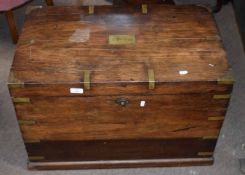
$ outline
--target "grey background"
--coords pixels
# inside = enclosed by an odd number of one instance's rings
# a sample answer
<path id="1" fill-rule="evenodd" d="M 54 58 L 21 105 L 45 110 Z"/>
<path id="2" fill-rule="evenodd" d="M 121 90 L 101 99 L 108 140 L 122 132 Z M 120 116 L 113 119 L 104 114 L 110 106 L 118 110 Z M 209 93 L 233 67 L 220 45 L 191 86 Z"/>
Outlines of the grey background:
<path id="1" fill-rule="evenodd" d="M 13 57 L 15 49 L 15 45 L 12 44 L 4 15 L 0 13 L 0 175 L 73 175 L 91 175 L 96 174 L 101 175 L 105 174 L 130 175 L 149 175 L 147 174 L 161 175 L 237 175 L 241 174 L 239 170 L 239 163 L 238 159 L 245 156 L 245 80 L 245 59 L 240 37 L 231 4 L 227 4 L 218 14 L 215 14 L 215 18 L 227 51 L 229 62 L 233 69 L 237 81 L 234 88 L 231 101 L 215 152 L 215 163 L 213 166 L 199 167 L 165 168 L 118 169 L 106 170 L 86 170 L 64 171 L 27 171 L 26 166 L 27 157 L 17 123 L 13 106 L 7 89 L 6 82 Z M 16 21 L 20 30 L 23 23 L 24 17 L 25 6 L 15 10 Z M 43 1 L 37 0 L 30 4 L 43 4 Z"/>
<path id="2" fill-rule="evenodd" d="M 243 0 L 234 0 L 234 8 L 238 23 L 240 27 L 240 31 L 243 39 L 243 43 L 245 44 L 245 1 Z"/>

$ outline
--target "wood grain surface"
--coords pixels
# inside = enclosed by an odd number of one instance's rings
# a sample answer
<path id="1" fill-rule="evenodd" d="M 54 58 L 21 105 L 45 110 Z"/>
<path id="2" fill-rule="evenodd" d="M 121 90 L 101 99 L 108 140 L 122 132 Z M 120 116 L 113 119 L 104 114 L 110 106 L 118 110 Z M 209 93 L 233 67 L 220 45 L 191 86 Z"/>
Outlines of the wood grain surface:
<path id="1" fill-rule="evenodd" d="M 210 136 L 218 136 L 223 121 L 209 121 L 207 117 L 224 116 L 226 111 L 229 100 L 220 100 L 213 99 L 213 95 L 202 95 L 182 95 L 142 96 L 112 96 L 90 97 L 56 97 L 50 98 L 40 97 L 32 98 L 30 103 L 16 103 L 15 107 L 17 114 L 19 120 L 33 120 L 37 123 L 33 125 L 20 125 L 24 139 L 30 139 L 53 140 L 71 140 L 126 139 L 153 138 L 192 138 Z M 128 99 L 128 105 L 124 107 L 117 104 L 116 100 L 122 98 Z M 145 107 L 140 107 L 140 101 L 145 101 Z"/>
<path id="2" fill-rule="evenodd" d="M 229 78 L 221 80 L 231 71 L 228 65 L 224 48 L 211 13 L 204 8 L 187 5 L 182 6 L 162 5 L 147 5 L 147 14 L 143 14 L 140 4 L 132 6 L 108 6 L 94 7 L 94 12 L 89 14 L 89 7 L 45 7 L 33 10 L 27 17 L 17 48 L 8 83 L 22 134 L 30 161 L 29 169 L 68 169 L 91 168 L 140 167 L 199 165 L 208 165 L 214 162 L 212 158 L 215 146 L 227 109 L 233 85 Z M 108 40 L 114 36 L 127 36 L 127 44 L 112 43 Z M 71 88 L 79 88 L 84 92 L 79 94 L 71 93 Z"/>
<path id="3" fill-rule="evenodd" d="M 148 5 L 148 14 L 142 15 L 140 6 L 131 6 L 95 7 L 95 13 L 91 15 L 88 14 L 88 7 L 73 8 L 69 7 L 51 7 L 35 10 L 27 17 L 17 49 L 14 62 L 12 68 L 13 73 L 17 79 L 27 84 L 30 83 L 45 84 L 56 83 L 78 83 L 83 82 L 83 73 L 85 69 L 91 71 L 91 83 L 119 83 L 124 82 L 131 83 L 148 82 L 148 77 L 147 73 L 148 69 L 154 69 L 156 82 L 201 81 L 215 81 L 226 73 L 229 67 L 227 63 L 226 56 L 213 19 L 212 15 L 203 8 L 192 6 L 188 6 Z M 132 35 L 136 37 L 136 43 L 127 45 L 112 45 L 108 43 L 109 35 Z M 188 71 L 187 75 L 180 75 L 180 71 Z"/>
<path id="4" fill-rule="evenodd" d="M 198 94 L 202 93 L 213 94 L 227 94 L 231 93 L 233 85 L 227 85 L 217 84 L 217 82 L 176 82 L 160 83 L 156 83 L 154 90 L 149 90 L 148 83 L 140 83 L 128 84 L 126 81 L 125 83 L 107 84 L 109 83 L 101 84 L 95 84 L 94 82 L 89 90 L 84 90 L 84 83 L 72 84 L 38 84 L 34 83 L 22 85 L 17 83 L 13 83 L 9 84 L 9 89 L 12 97 L 34 97 L 38 96 L 55 97 L 63 97 L 65 96 L 70 97 L 74 97 L 78 96 L 79 97 L 95 96 L 118 95 L 151 95 L 184 94 Z M 83 94 L 75 94 L 70 92 L 70 88 L 83 88 L 84 92 Z"/>
<path id="5" fill-rule="evenodd" d="M 26 147 L 29 157 L 37 156 L 41 156 L 45 158 L 40 162 L 78 161 L 115 160 L 134 160 L 151 159 L 184 158 L 192 158 L 211 157 L 209 156 L 199 156 L 198 153 L 201 152 L 213 152 L 216 143 L 216 139 L 211 140 L 195 139 L 147 139 L 143 140 L 108 140 L 86 141 L 42 141 L 38 143 L 26 143 Z M 36 161 L 30 160 L 32 162 Z"/>

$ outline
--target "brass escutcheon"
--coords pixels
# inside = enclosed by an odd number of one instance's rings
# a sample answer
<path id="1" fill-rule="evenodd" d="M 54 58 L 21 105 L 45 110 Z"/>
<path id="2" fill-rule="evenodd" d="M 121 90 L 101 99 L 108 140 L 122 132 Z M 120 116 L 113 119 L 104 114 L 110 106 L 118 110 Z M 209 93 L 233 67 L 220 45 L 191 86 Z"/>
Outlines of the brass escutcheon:
<path id="1" fill-rule="evenodd" d="M 117 104 L 123 107 L 124 107 L 129 103 L 128 100 L 129 99 L 123 98 L 118 98 L 116 101 Z"/>

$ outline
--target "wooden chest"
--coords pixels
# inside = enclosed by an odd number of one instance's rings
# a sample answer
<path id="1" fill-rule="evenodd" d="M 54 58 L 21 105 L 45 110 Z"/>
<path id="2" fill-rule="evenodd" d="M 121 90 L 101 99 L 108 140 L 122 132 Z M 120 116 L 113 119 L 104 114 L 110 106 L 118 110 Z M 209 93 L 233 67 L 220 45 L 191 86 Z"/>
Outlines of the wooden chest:
<path id="1" fill-rule="evenodd" d="M 12 66 L 8 85 L 13 102 L 28 155 L 30 169 L 62 169 L 127 167 L 208 165 L 213 163 L 213 154 L 218 136 L 227 110 L 233 82 L 231 71 L 228 65 L 225 52 L 212 15 L 204 8 L 193 6 L 144 5 L 131 7 L 122 6 L 82 7 L 78 8 L 64 7 L 33 8 L 29 12 L 18 44 L 14 61 Z"/>

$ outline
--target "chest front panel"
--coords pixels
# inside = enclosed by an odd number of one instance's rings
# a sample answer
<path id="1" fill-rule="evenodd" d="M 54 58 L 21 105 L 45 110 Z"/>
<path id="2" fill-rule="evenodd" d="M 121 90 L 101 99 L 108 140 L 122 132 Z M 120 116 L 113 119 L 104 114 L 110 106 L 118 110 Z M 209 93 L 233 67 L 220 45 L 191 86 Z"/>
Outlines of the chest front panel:
<path id="1" fill-rule="evenodd" d="M 225 115 L 228 103 L 228 99 L 214 99 L 212 95 L 196 95 L 169 95 L 147 96 L 111 96 L 89 97 L 51 97 L 53 98 L 37 97 L 31 98 L 29 103 L 16 103 L 16 110 L 19 120 L 36 122 L 30 125 L 26 124 L 20 125 L 25 139 L 54 140 L 75 140 L 128 139 L 166 138 L 200 138 L 210 136 L 218 136 L 222 121 L 213 121 L 209 118 L 220 116 L 221 117 Z"/>

